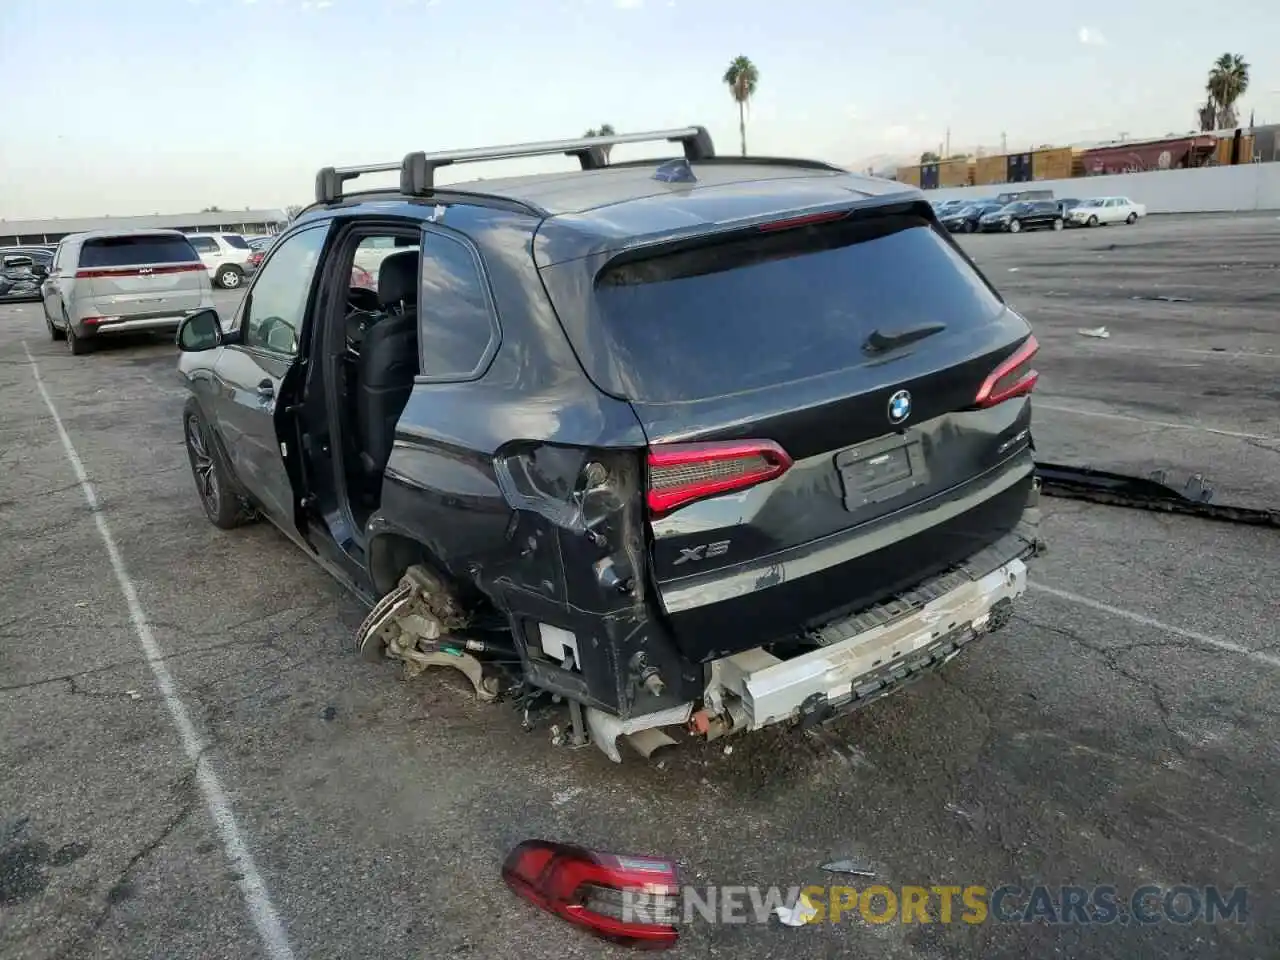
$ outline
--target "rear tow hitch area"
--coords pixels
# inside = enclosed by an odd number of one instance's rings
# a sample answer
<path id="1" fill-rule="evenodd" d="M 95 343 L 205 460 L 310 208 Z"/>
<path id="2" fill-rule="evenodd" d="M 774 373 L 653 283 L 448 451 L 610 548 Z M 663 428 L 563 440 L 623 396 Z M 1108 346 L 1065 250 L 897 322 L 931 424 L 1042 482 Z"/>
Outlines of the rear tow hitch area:
<path id="1" fill-rule="evenodd" d="M 497 677 L 485 674 L 484 665 L 470 650 L 485 650 L 483 642 L 453 635 L 468 624 L 468 619 L 447 587 L 426 568 L 416 564 L 407 570 L 397 586 L 376 604 L 358 630 L 356 640 L 360 654 L 365 660 L 396 659 L 403 663 L 405 679 L 411 679 L 433 666 L 451 667 L 463 673 L 471 683 L 479 700 L 491 702 L 498 698 L 501 686 Z"/>

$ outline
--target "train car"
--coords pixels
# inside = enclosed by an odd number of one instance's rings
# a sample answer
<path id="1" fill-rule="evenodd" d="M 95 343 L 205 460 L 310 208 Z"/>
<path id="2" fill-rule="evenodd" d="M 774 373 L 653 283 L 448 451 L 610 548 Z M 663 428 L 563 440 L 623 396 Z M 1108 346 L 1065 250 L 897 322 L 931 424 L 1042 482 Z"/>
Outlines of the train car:
<path id="1" fill-rule="evenodd" d="M 1032 155 L 1032 172 L 1034 180 L 1052 180 L 1069 179 L 1073 176 L 1074 152 L 1070 146 L 1060 148 L 1047 148 L 1034 151 Z"/>
<path id="2" fill-rule="evenodd" d="M 1223 166 L 1227 165 L 1251 163 L 1255 153 L 1255 136 L 1251 134 L 1245 134 L 1241 131 L 1236 131 L 1240 136 L 1223 136 L 1218 139 L 1215 155 L 1215 163 Z"/>
<path id="3" fill-rule="evenodd" d="M 937 185 L 941 187 L 960 187 L 968 185 L 968 160 L 963 157 L 941 161 L 936 165 L 938 170 Z"/>
<path id="4" fill-rule="evenodd" d="M 1006 159 L 1004 155 L 986 156 L 977 158 L 974 165 L 974 177 L 973 181 L 975 185 L 991 185 L 1005 183 L 1007 174 L 1006 165 Z"/>
<path id="5" fill-rule="evenodd" d="M 1020 153 L 1010 154 L 1005 157 L 1006 165 L 1006 183 L 1021 183 L 1033 181 L 1033 155 L 1031 151 Z"/>
<path id="6" fill-rule="evenodd" d="M 921 186 L 921 170 L 920 166 L 911 166 L 909 167 L 898 167 L 896 173 L 896 179 L 900 182 L 919 187 Z"/>
<path id="7" fill-rule="evenodd" d="M 1211 162 L 1217 147 L 1217 138 L 1211 135 L 1193 136 L 1128 143 L 1091 148 L 1082 152 L 1083 169 L 1086 176 L 1110 175 L 1186 168 L 1203 166 Z"/>

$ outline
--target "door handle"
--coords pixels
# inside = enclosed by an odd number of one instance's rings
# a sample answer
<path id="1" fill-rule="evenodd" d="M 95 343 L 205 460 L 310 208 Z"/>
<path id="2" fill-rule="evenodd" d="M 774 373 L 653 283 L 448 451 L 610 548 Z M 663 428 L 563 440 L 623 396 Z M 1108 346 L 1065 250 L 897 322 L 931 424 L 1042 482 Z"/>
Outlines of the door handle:
<path id="1" fill-rule="evenodd" d="M 258 384 L 256 390 L 258 397 L 264 400 L 268 400 L 274 397 L 275 390 L 273 382 L 269 379 L 265 379 Z"/>

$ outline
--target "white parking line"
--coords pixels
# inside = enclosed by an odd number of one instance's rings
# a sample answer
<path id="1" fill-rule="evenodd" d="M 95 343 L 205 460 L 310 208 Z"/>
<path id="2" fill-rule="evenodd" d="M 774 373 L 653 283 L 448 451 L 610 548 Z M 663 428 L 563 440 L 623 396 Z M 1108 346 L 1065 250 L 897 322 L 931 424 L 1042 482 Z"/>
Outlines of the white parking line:
<path id="1" fill-rule="evenodd" d="M 1064 407 L 1042 401 L 1034 401 L 1035 408 L 1083 416 L 1134 422 L 1171 429 L 1194 430 L 1240 439 L 1274 442 L 1280 442 L 1280 437 L 1276 437 L 1233 431 L 1194 424 L 1157 420 L 1122 414 L 1084 410 L 1078 408 Z"/>
<path id="2" fill-rule="evenodd" d="M 1240 655 L 1259 663 L 1273 667 L 1280 667 L 1280 656 L 1248 648 L 1219 637 L 1177 627 L 1146 616 L 1067 591 L 1036 582 L 1027 581 L 1029 587 L 1067 601 L 1088 607 L 1093 610 L 1128 620 L 1137 624 L 1155 629 L 1177 637 L 1227 652 Z"/>
<path id="3" fill-rule="evenodd" d="M 27 344 L 22 342 L 38 390 L 48 409 L 64 449 L 94 520 L 127 606 L 130 618 L 161 695 L 179 735 L 185 753 L 194 766 L 196 779 L 224 847 L 227 858 L 241 877 L 238 882 L 254 925 L 270 960 L 293 960 L 294 955 L 284 928 L 239 828 L 222 784 L 204 755 L 205 743 L 197 732 L 186 707 L 179 695 L 116 543 L 103 514 L 93 486 L 42 378 L 38 365 Z"/>

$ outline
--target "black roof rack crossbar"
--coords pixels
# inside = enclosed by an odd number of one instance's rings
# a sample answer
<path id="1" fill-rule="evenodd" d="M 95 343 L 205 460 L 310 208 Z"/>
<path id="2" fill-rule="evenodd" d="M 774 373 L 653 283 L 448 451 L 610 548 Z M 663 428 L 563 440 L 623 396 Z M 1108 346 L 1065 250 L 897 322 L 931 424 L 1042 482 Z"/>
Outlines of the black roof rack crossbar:
<path id="1" fill-rule="evenodd" d="M 714 146 L 707 129 L 698 126 L 638 133 L 505 145 L 429 153 L 421 152 L 410 153 L 399 163 L 386 163 L 338 168 L 328 167 L 321 169 L 316 175 L 316 203 L 328 204 L 342 199 L 342 184 L 367 173 L 401 171 L 400 192 L 409 195 L 420 195 L 434 190 L 434 174 L 437 169 L 454 163 L 496 160 L 560 154 L 576 157 L 585 171 L 606 166 L 606 148 L 621 144 L 667 141 L 681 143 L 686 159 L 692 162 L 710 159 L 715 156 Z"/>

